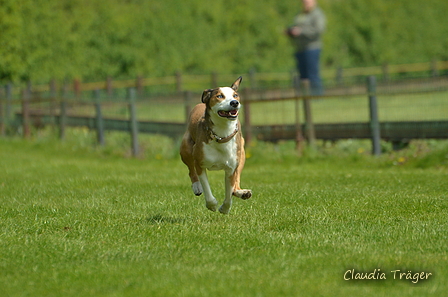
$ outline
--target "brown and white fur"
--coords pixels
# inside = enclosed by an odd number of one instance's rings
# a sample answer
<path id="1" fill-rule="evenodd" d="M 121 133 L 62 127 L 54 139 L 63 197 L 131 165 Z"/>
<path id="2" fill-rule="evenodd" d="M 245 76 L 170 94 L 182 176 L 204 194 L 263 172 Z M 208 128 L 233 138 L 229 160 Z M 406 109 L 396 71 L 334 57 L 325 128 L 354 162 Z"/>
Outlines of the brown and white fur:
<path id="1" fill-rule="evenodd" d="M 212 211 L 216 211 L 218 202 L 213 195 L 208 181 L 207 170 L 225 170 L 225 200 L 218 210 L 225 215 L 230 211 L 232 203 L 232 195 L 244 199 L 249 199 L 252 195 L 251 190 L 240 189 L 240 177 L 245 161 L 244 141 L 241 130 L 241 125 L 238 119 L 238 114 L 241 106 L 238 89 L 243 77 L 239 77 L 230 87 L 222 87 L 204 90 L 202 97 L 202 103 L 195 106 L 190 114 L 187 131 L 184 135 L 180 149 L 181 158 L 188 168 L 194 194 L 198 196 L 204 193 L 207 208 Z"/>

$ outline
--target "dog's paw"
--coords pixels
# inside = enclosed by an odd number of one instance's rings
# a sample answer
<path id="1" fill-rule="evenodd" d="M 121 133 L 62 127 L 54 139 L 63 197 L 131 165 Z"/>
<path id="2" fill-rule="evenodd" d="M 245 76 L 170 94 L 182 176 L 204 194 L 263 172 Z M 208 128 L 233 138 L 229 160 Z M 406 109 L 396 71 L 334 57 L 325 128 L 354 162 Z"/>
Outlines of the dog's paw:
<path id="1" fill-rule="evenodd" d="M 229 206 L 225 206 L 224 204 L 220 206 L 219 211 L 221 214 L 228 214 L 230 210 L 230 207 Z"/>
<path id="2" fill-rule="evenodd" d="M 237 190 L 232 194 L 235 196 L 240 198 L 244 200 L 246 200 L 252 197 L 252 191 L 247 189 L 243 189 L 241 190 Z"/>
<path id="3" fill-rule="evenodd" d="M 192 189 L 194 193 L 196 196 L 200 196 L 203 192 L 203 189 L 201 183 L 198 181 L 192 184 Z"/>
<path id="4" fill-rule="evenodd" d="M 206 205 L 207 209 L 212 210 L 210 211 L 216 212 L 217 208 L 217 204 L 218 204 L 216 200 L 214 201 L 206 201 Z"/>

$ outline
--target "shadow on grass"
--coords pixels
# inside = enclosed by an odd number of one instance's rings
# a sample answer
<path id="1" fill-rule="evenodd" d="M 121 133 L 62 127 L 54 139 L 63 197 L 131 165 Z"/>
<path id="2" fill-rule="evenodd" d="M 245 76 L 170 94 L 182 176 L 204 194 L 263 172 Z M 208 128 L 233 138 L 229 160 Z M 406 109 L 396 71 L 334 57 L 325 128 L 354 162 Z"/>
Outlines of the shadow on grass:
<path id="1" fill-rule="evenodd" d="M 184 218 L 179 218 L 167 216 L 165 216 L 161 214 L 157 214 L 147 218 L 146 221 L 151 224 L 160 224 L 162 223 L 177 224 L 183 223 L 187 220 Z"/>

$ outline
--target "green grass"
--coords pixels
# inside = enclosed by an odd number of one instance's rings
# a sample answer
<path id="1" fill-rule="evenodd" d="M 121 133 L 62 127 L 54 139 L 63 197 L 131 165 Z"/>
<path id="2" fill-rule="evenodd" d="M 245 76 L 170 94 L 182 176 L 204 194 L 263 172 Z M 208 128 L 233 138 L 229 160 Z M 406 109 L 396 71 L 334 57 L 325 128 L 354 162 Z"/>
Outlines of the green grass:
<path id="1" fill-rule="evenodd" d="M 166 153 L 148 155 L 142 159 L 124 158 L 107 148 L 86 149 L 90 144 L 75 146 L 70 137 L 63 143 L 37 137 L 32 141 L 0 138 L 0 196 L 0 296 L 352 296 L 439 296 L 448 291 L 448 227 L 448 169 L 446 144 L 415 144 L 406 152 L 388 154 L 377 160 L 365 153 L 362 143 L 345 143 L 297 158 L 290 143 L 275 145 L 256 143 L 249 149 L 250 155 L 243 173 L 242 185 L 253 190 L 253 198 L 246 201 L 235 199 L 230 215 L 209 212 L 205 207 L 203 198 L 192 195 L 186 169 L 179 159 Z M 343 281 L 343 274 L 349 269 L 366 272 L 380 269 L 387 274 L 387 281 Z M 413 285 L 410 281 L 394 280 L 390 270 L 431 272 L 433 277 Z M 215 194 L 221 202 L 224 195 L 222 173 L 212 172 L 209 177 Z"/>

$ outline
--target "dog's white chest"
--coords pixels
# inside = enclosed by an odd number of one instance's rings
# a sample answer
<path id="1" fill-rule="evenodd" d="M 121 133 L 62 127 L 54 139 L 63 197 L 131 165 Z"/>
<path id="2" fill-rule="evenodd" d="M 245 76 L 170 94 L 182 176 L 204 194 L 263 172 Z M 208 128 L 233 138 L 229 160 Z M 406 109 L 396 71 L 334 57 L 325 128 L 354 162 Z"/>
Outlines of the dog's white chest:
<path id="1" fill-rule="evenodd" d="M 237 147 L 235 139 L 233 139 L 228 142 L 224 143 L 219 143 L 212 141 L 208 143 L 209 144 L 204 143 L 203 148 L 204 158 L 203 162 L 203 166 L 209 170 L 226 170 L 228 169 L 233 171 L 237 166 L 238 162 L 237 157 Z"/>

